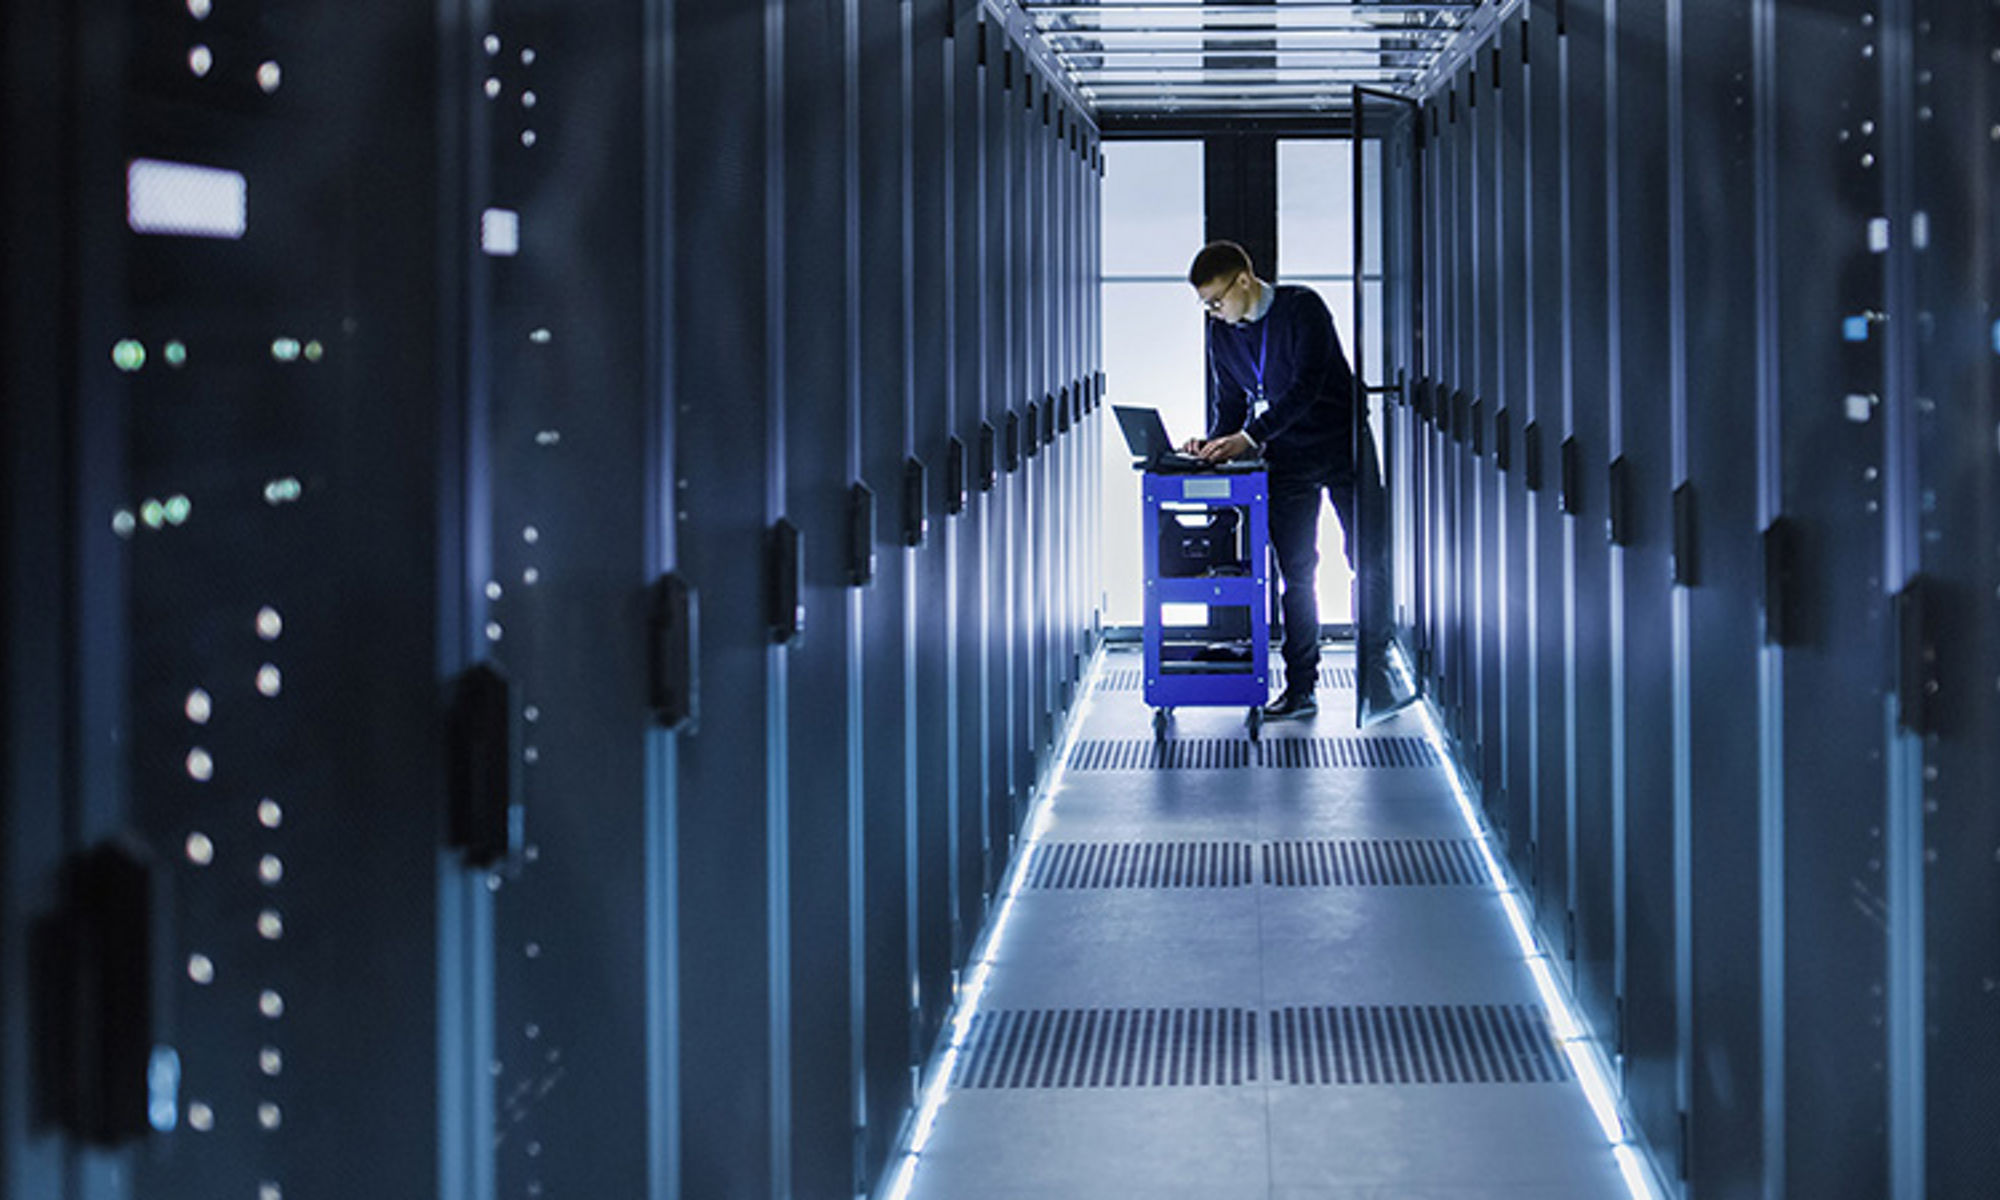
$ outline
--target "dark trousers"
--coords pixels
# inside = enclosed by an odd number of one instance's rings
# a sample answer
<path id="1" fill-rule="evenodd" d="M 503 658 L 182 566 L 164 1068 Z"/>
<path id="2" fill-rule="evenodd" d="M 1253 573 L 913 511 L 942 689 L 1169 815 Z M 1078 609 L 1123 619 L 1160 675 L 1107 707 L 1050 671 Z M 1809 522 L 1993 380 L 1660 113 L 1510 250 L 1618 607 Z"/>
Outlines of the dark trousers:
<path id="1" fill-rule="evenodd" d="M 1392 602 L 1385 500 L 1371 432 L 1365 424 L 1360 431 L 1360 469 L 1357 475 L 1329 464 L 1322 469 L 1275 469 L 1270 473 L 1269 534 L 1281 577 L 1282 649 L 1288 693 L 1311 693 L 1317 681 L 1320 625 L 1316 588 L 1318 526 L 1323 492 L 1332 502 L 1345 536 L 1345 554 L 1357 580 L 1358 600 L 1373 617 L 1367 629 L 1371 644 L 1363 649 L 1378 653 L 1386 649 Z"/>

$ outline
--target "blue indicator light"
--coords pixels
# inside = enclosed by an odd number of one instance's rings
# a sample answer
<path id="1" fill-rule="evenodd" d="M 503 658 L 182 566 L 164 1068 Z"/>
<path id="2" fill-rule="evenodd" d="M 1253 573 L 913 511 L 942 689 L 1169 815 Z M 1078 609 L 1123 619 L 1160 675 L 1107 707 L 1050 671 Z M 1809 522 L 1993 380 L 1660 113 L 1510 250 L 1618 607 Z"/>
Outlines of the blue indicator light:
<path id="1" fill-rule="evenodd" d="M 2000 320 L 1996 320 L 1993 324 L 1992 329 L 1992 342 L 1995 354 L 2000 356 Z"/>
<path id="2" fill-rule="evenodd" d="M 167 1045 L 154 1048 L 148 1068 L 149 1122 L 155 1130 L 162 1133 L 171 1133 L 177 1125 L 181 1064 L 177 1051 Z"/>
<path id="3" fill-rule="evenodd" d="M 1868 340 L 1869 332 L 1869 322 L 1866 316 L 1853 316 L 1845 319 L 1843 323 L 1843 336 L 1845 341 L 1852 342 L 1864 342 Z"/>

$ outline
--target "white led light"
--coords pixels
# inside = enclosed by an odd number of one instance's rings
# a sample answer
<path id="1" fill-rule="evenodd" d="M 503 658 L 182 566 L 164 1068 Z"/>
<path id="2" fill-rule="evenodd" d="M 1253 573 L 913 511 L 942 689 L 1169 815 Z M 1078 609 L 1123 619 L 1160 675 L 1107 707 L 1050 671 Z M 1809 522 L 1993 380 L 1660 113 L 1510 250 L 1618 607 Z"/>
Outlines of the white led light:
<path id="1" fill-rule="evenodd" d="M 212 756 L 205 750 L 197 747 L 191 750 L 186 757 L 186 770 L 190 777 L 200 782 L 207 782 L 213 779 L 215 765 Z"/>
<path id="2" fill-rule="evenodd" d="M 881 1195 L 884 1200 L 907 1200 L 917 1166 L 934 1129 L 937 1116 L 947 1098 L 949 1083 L 966 1035 L 982 1001 L 993 963 L 998 961 L 1018 894 L 1026 877 L 1027 866 L 1051 820 L 1054 796 L 1063 788 L 1068 760 L 1091 711 L 1091 695 L 1101 670 L 1104 651 L 1101 645 L 1084 674 L 1089 683 L 1081 690 L 1084 697 L 1072 711 L 1061 747 L 1052 759 L 1053 767 L 1047 782 L 1031 802 L 1025 835 L 1009 868 L 992 923 L 968 960 L 972 964 L 963 977 L 949 1025 L 950 1039 L 921 1090 L 909 1140 Z"/>
<path id="3" fill-rule="evenodd" d="M 498 78 L 490 77 L 484 83 L 483 91 L 488 99 L 497 99 L 502 92 L 502 83 Z"/>
<path id="4" fill-rule="evenodd" d="M 503 596 L 503 590 L 501 584 L 497 581 L 489 581 L 486 585 L 484 591 L 487 598 L 491 601 L 500 601 Z"/>
<path id="5" fill-rule="evenodd" d="M 282 1016 L 285 1008 L 282 996 L 274 990 L 266 989 L 260 994 L 258 1007 L 261 1014 L 270 1019 L 276 1019 Z"/>
<path id="6" fill-rule="evenodd" d="M 184 710 L 188 720 L 196 724 L 206 724 L 211 719 L 213 711 L 212 698 L 204 689 L 196 688 L 189 692 L 184 705 Z"/>
<path id="7" fill-rule="evenodd" d="M 260 609 L 256 617 L 256 631 L 261 640 L 274 641 L 283 633 L 283 621 L 281 616 L 274 608 L 267 606 Z"/>
<path id="8" fill-rule="evenodd" d="M 259 866 L 259 875 L 260 881 L 267 885 L 275 885 L 283 879 L 284 870 L 282 860 L 274 855 L 264 855 L 260 861 Z"/>
<path id="9" fill-rule="evenodd" d="M 530 568 L 524 569 L 523 576 L 523 581 L 525 585 L 531 586 L 537 583 L 540 577 L 538 568 Z"/>
<path id="10" fill-rule="evenodd" d="M 257 816 L 260 824 L 271 829 L 279 828 L 282 823 L 283 817 L 281 806 L 273 800 L 267 798 L 260 801 L 257 811 Z"/>
<path id="11" fill-rule="evenodd" d="M 137 519 L 134 513 L 128 509 L 119 509 L 114 514 L 112 521 L 112 527 L 115 534 L 122 538 L 129 538 L 135 533 L 137 526 Z"/>
<path id="12" fill-rule="evenodd" d="M 208 1104 L 200 1102 L 192 1102 L 188 1110 L 188 1121 L 191 1128 L 201 1132 L 210 1132 L 214 1127 L 214 1113 Z"/>
<path id="13" fill-rule="evenodd" d="M 258 917 L 257 926 L 259 935 L 266 940 L 273 941 L 281 939 L 284 931 L 282 916 L 276 910 L 266 909 Z"/>
<path id="14" fill-rule="evenodd" d="M 282 83 L 282 70 L 279 64 L 274 61 L 266 61 L 259 66 L 257 73 L 257 81 L 261 90 L 267 94 L 273 94 Z"/>
<path id="15" fill-rule="evenodd" d="M 214 56 L 212 50 L 206 45 L 197 44 L 190 49 L 188 56 L 189 69 L 197 77 L 206 77 L 214 66 Z"/>
<path id="16" fill-rule="evenodd" d="M 490 208 L 483 211 L 481 218 L 481 247 L 484 253 L 495 256 L 513 256 L 518 254 L 520 245 L 520 219 L 518 211 L 500 208 Z"/>
<path id="17" fill-rule="evenodd" d="M 503 637 L 503 627 L 497 622 L 488 622 L 485 628 L 485 634 L 489 641 L 497 642 Z"/>
<path id="18" fill-rule="evenodd" d="M 197 20 L 205 20 L 212 12 L 212 0 L 187 0 L 187 8 L 191 16 Z"/>
<path id="19" fill-rule="evenodd" d="M 1453 763 L 1448 744 L 1428 700 L 1420 700 L 1417 706 L 1428 739 L 1442 761 L 1460 816 L 1477 847 L 1543 1002 L 1552 1034 L 1569 1060 L 1601 1132 L 1613 1151 L 1632 1196 L 1640 1200 L 1657 1200 L 1650 1173 L 1627 1136 L 1617 1103 L 1616 1089 L 1587 1031 L 1534 939 L 1526 911 L 1492 850 L 1470 795 Z"/>
<path id="20" fill-rule="evenodd" d="M 277 1048 L 272 1046 L 265 1046 L 259 1052 L 259 1071 L 267 1077 L 278 1077 L 283 1071 L 283 1059 L 281 1051 Z"/>
<path id="21" fill-rule="evenodd" d="M 266 1181 L 259 1184 L 258 1200 L 283 1200 L 282 1190 L 277 1183 Z"/>
<path id="22" fill-rule="evenodd" d="M 205 955 L 197 953 L 189 956 L 187 967 L 187 974 L 194 983 L 205 986 L 214 982 L 216 972 L 213 961 Z"/>
<path id="23" fill-rule="evenodd" d="M 188 835 L 185 844 L 185 853 L 190 862 L 198 866 L 208 866 L 213 864 L 215 851 L 212 840 L 202 833 L 196 832 Z"/>
<path id="24" fill-rule="evenodd" d="M 520 53 L 520 61 L 523 66 L 532 66 L 536 60 L 536 52 L 531 48 L 524 48 Z"/>
<path id="25" fill-rule="evenodd" d="M 134 159 L 128 167 L 128 225 L 136 233 L 241 239 L 247 231 L 247 178 L 241 173 L 224 169 L 150 159 Z"/>
<path id="26" fill-rule="evenodd" d="M 256 675 L 255 685 L 258 692 L 265 697 L 276 697 L 282 692 L 282 674 L 277 666 L 268 663 L 261 666 Z"/>
<path id="27" fill-rule="evenodd" d="M 282 1112 L 277 1104 L 266 1102 L 259 1105 L 258 1112 L 258 1120 L 261 1127 L 266 1130 L 276 1130 L 282 1123 Z"/>
<path id="28" fill-rule="evenodd" d="M 531 525 L 524 528 L 522 534 L 524 542 L 531 545 L 538 543 L 540 535 L 537 527 Z"/>
<path id="29" fill-rule="evenodd" d="M 532 147 L 536 144 L 538 137 L 534 129 L 522 130 L 520 137 L 521 144 L 525 147 Z"/>
<path id="30" fill-rule="evenodd" d="M 489 34 L 485 37 L 483 45 L 485 52 L 490 56 L 497 55 L 501 49 L 501 42 L 498 36 Z"/>

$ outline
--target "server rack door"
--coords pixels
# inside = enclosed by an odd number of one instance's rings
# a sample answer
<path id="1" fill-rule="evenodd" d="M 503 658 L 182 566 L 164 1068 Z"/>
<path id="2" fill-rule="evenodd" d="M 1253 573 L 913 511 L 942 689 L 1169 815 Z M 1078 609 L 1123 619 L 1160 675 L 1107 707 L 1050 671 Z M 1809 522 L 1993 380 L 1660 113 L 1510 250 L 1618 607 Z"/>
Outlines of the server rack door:
<path id="1" fill-rule="evenodd" d="M 1763 927 L 1760 899 L 1759 748 L 1767 724 L 1748 682 L 1757 674 L 1760 559 L 1758 498 L 1760 437 L 1757 429 L 1759 289 L 1776 283 L 1743 266 L 1758 263 L 1752 38 L 1749 15 L 1731 0 L 1683 8 L 1682 41 L 1685 153 L 1690 170 L 1686 201 L 1685 347 L 1688 376 L 1688 481 L 1695 504 L 1694 572 L 1689 592 L 1689 726 L 1691 996 L 1689 1062 L 1689 1187 L 1694 1194 L 1754 1195 L 1764 1186 L 1763 1052 L 1758 968 Z"/>
<path id="2" fill-rule="evenodd" d="M 1448 214 L 1445 271 L 1445 370 L 1441 375 L 1440 410 L 1446 435 L 1442 442 L 1441 479 L 1443 502 L 1439 665 L 1447 726 L 1462 748 L 1471 746 L 1475 737 L 1467 716 L 1472 666 L 1468 659 L 1468 622 L 1469 578 L 1473 562 L 1467 479 L 1469 469 L 1464 441 L 1472 336 L 1469 127 L 1463 100 L 1465 81 L 1462 71 L 1448 93 L 1445 138 L 1445 194 Z"/>
<path id="3" fill-rule="evenodd" d="M 887 1159 L 903 1113 L 913 1100 L 912 1067 L 918 1053 L 914 971 L 914 818 L 909 699 L 911 671 L 908 598 L 912 562 L 899 536 L 900 521 L 885 521 L 877 532 L 877 573 L 862 606 L 865 834 L 863 848 L 866 1009 L 866 1161 L 871 1178 Z M 904 79 L 908 66 L 906 18 L 898 6 L 858 4 L 859 260 L 855 268 L 864 302 L 860 325 L 861 455 L 864 482 L 898 512 L 911 441 L 910 350 L 906 337 L 907 263 L 904 244 L 908 112 Z"/>
<path id="4" fill-rule="evenodd" d="M 1468 115 L 1471 139 L 1474 306 L 1469 444 L 1475 548 L 1471 621 L 1475 669 L 1472 759 L 1486 813 L 1505 839 L 1512 835 L 1506 824 L 1504 760 L 1506 756 L 1505 650 L 1501 638 L 1506 601 L 1501 585 L 1511 548 L 1505 541 L 1500 507 L 1502 482 L 1494 464 L 1492 431 L 1495 413 L 1503 404 L 1498 300 L 1501 286 L 1500 267 L 1498 150 L 1500 106 L 1491 52 L 1483 47 L 1473 55 L 1477 66 L 1468 76 Z"/>
<path id="5" fill-rule="evenodd" d="M 1012 425 L 1015 469 L 1008 480 L 1007 503 L 1012 534 L 1006 556 L 1011 611 L 1009 618 L 1011 728 L 1008 745 L 1015 811 L 1010 821 L 1009 839 L 1019 827 L 1033 789 L 1037 764 L 1038 690 L 1035 589 L 1037 544 L 1035 495 L 1039 433 L 1035 325 L 1032 264 L 1035 230 L 1031 185 L 1032 136 L 1030 121 L 1036 85 L 1024 51 L 1016 54 L 1017 79 L 1005 117 L 1010 133 L 1006 146 L 1009 244 L 1009 276 L 1006 296 L 1010 325 L 1008 349 L 1012 385 L 1007 404 L 1020 419 Z"/>
<path id="6" fill-rule="evenodd" d="M 940 505 L 952 412 L 949 313 L 952 264 L 947 223 L 951 163 L 946 157 L 946 125 L 950 112 L 946 83 L 946 0 L 917 0 L 910 5 L 909 62 L 910 161 L 909 234 L 913 457 L 923 466 L 905 481 L 903 539 L 922 543 L 911 550 L 911 586 L 906 597 L 914 639 L 910 655 L 915 684 L 910 703 L 916 805 L 916 972 L 919 1000 L 919 1057 L 927 1052 L 950 1006 L 953 939 L 952 826 L 957 810 L 953 765 L 958 731 L 951 719 L 953 650 L 958 616 L 948 543 L 958 533 Z"/>
<path id="7" fill-rule="evenodd" d="M 1926 244 L 1908 241 L 1919 321 L 1934 330 L 1913 363 L 1916 425 L 1920 566 L 1937 601 L 1922 640 L 1934 648 L 1936 690 L 1925 707 L 1935 716 L 1921 769 L 1928 820 L 1922 846 L 1938 856 L 1927 870 L 1923 906 L 1926 977 L 1935 982 L 1924 1003 L 1927 1025 L 1924 1177 L 1931 1195 L 1974 1194 L 2000 1172 L 1995 1093 L 2000 1078 L 1989 979 L 2000 978 L 2000 948 L 1979 923 L 1962 924 L 1955 914 L 1996 911 L 2000 904 L 1989 847 L 2000 845 L 2000 824 L 1989 798 L 2000 793 L 2000 765 L 1991 731 L 2000 728 L 2000 660 L 2000 565 L 1992 551 L 2000 542 L 2000 492 L 1996 360 L 2000 360 L 2000 270 L 1995 266 L 1990 232 L 1994 209 L 2000 94 L 1990 56 L 2000 49 L 1997 14 L 1928 0 L 1913 7 L 1914 87 L 1898 120 L 1911 137 L 1913 206 L 1926 225 Z"/>
<path id="8" fill-rule="evenodd" d="M 788 970 L 791 981 L 789 1159 L 793 1195 L 817 1200 L 852 1196 L 858 1188 L 855 1132 L 862 1122 L 856 1092 L 863 1064 L 855 1049 L 861 1015 L 854 1000 L 864 966 L 851 933 L 862 897 L 853 879 L 863 865 L 856 850 L 862 830 L 859 743 L 863 714 L 852 698 L 859 679 L 857 561 L 877 548 L 852 541 L 859 415 L 849 387 L 854 361 L 847 290 L 850 274 L 848 173 L 854 151 L 847 127 L 849 50 L 840 6 L 791 6 L 783 26 L 783 347 L 785 383 L 784 508 L 797 525 L 805 552 L 801 599 L 809 618 L 807 632 L 787 654 L 785 730 L 787 745 Z"/>
<path id="9" fill-rule="evenodd" d="M 11 783 L 34 783 L 36 764 L 65 771 L 61 797 L 8 791 L 7 1129 L 0 1137 L 11 1187 L 49 1184 L 39 1195 L 429 1194 L 439 1186 L 440 163 L 438 44 L 432 14 L 302 5 L 281 26 L 250 12 L 80 8 L 58 28 L 6 11 L 10 67 L 17 49 L 60 62 L 10 79 L 10 125 L 26 112 L 12 96 L 38 77 L 65 116 L 60 142 L 24 141 L 48 153 L 8 172 L 8 219 L 54 218 L 16 241 L 10 228 L 7 369 L 47 373 L 18 393 L 10 386 L 7 443 L 26 450 L 60 423 L 65 439 L 51 461 L 27 467 L 56 507 L 8 515 L 51 518 L 48 579 L 9 578 L 6 595 L 58 607 L 18 649 L 10 637 L 9 670 L 37 670 L 34 646 L 53 641 L 60 689 L 31 699 L 45 716 L 39 729 L 10 705 L 7 739 L 51 731 L 61 764 L 10 749 Z M 126 961 L 128 983 L 100 1029 L 68 1025 L 81 1010 L 59 991 L 33 1016 L 16 1007 L 27 977 L 83 983 L 114 959 L 94 955 L 72 932 L 98 916 L 132 918 L 154 962 Z M 106 1095 L 35 1094 L 15 1053 L 107 1048 L 126 1086 Z M 92 913 L 88 864 L 74 857 L 62 878 L 71 894 L 60 909 L 54 851 L 83 852 L 116 838 L 121 862 L 111 873 L 149 899 Z M 30 1104 L 64 1113 L 91 1140 L 150 1139 L 139 1150 L 107 1153 L 33 1134 Z M 60 315 L 40 326 L 16 305 L 48 306 Z M 14 43 L 14 34 L 57 34 L 47 43 Z"/>
<path id="10" fill-rule="evenodd" d="M 1534 687 L 1537 719 L 1534 731 L 1536 841 L 1530 873 L 1542 939 L 1566 969 L 1569 962 L 1570 854 L 1569 777 L 1566 725 L 1569 680 L 1566 669 L 1567 525 L 1559 504 L 1557 447 L 1567 432 L 1568 331 L 1570 318 L 1567 223 L 1567 40 L 1558 35 L 1557 0 L 1535 0 L 1528 19 L 1528 218 L 1532 400 L 1521 441 L 1523 484 L 1529 491 L 1534 544 Z"/>
<path id="11" fill-rule="evenodd" d="M 1533 282 L 1528 240 L 1530 236 L 1528 134 L 1529 101 L 1525 57 L 1526 22 L 1519 14 L 1504 24 L 1498 39 L 1498 78 L 1495 102 L 1499 110 L 1498 191 L 1499 222 L 1501 387 L 1493 440 L 1495 467 L 1501 473 L 1502 538 L 1509 551 L 1503 580 L 1506 717 L 1505 823 L 1510 832 L 1507 851 L 1519 879 L 1532 887 L 1538 836 L 1534 753 L 1544 710 L 1536 690 L 1536 584 L 1540 547 L 1534 537 L 1534 495 L 1525 489 L 1524 428 L 1533 415 L 1532 376 Z"/>
<path id="12" fill-rule="evenodd" d="M 42 48 L 62 43 L 74 16 L 65 6 L 0 6 L 0 68 L 13 83 L 0 97 L 0 240 L 9 255 L 0 310 L 0 380 L 7 434 L 0 456 L 0 705 L 0 958 L 0 1189 L 11 1195 L 70 1195 L 65 1140 L 35 1123 L 37 1095 L 29 1069 L 34 1046 L 47 1036 L 26 1006 L 31 922 L 57 908 L 62 858 L 78 848 L 62 780 L 64 739 L 76 720 L 67 670 L 78 657 L 74 634 L 57 634 L 79 583 L 62 568 L 75 533 L 62 518 L 79 471 L 62 442 L 70 404 L 62 382 L 70 356 L 58 308 L 46 302 L 66 287 L 68 266 L 61 252 L 79 218 L 55 176 L 39 167 L 63 156 L 59 117 L 77 86 L 67 63 Z"/>
<path id="13" fill-rule="evenodd" d="M 1013 472 L 1018 440 L 1015 388 L 1014 318 L 1011 297 L 1014 268 L 1012 144 L 1014 133 L 1016 51 L 998 27 L 990 25 L 986 73 L 984 163 L 986 286 L 985 372 L 989 438 L 983 428 L 980 472 L 992 480 L 987 512 L 988 546 L 985 603 L 989 632 L 985 647 L 988 722 L 986 739 L 990 796 L 986 884 L 989 895 L 998 887 L 1010 858 L 1019 788 L 1013 744 L 1015 721 L 1014 681 L 1016 534 Z"/>
<path id="14" fill-rule="evenodd" d="M 1570 534 L 1570 746 L 1574 818 L 1572 852 L 1579 999 L 1598 1030 L 1617 1030 L 1617 841 L 1610 757 L 1611 657 L 1606 481 L 1609 417 L 1607 188 L 1606 29 L 1604 0 L 1578 0 L 1567 5 L 1570 218 L 1567 235 L 1571 251 L 1570 430 L 1573 449 L 1560 455 Z"/>
<path id="15" fill-rule="evenodd" d="M 1870 315 L 1885 309 L 1881 261 L 1869 247 L 1869 221 L 1881 211 L 1879 78 L 1867 5 L 1843 4 L 1810 16 L 1781 8 L 1775 18 L 1776 151 L 1781 511 L 1798 528 L 1796 639 L 1784 650 L 1781 749 L 1784 784 L 1784 1065 L 1786 1190 L 1794 1194 L 1888 1194 L 1885 1079 L 1876 1064 L 1885 1060 L 1884 683 L 1878 664 L 1890 638 L 1883 574 L 1880 472 L 1884 464 L 1883 421 L 1868 398 L 1884 394 L 1882 330 Z"/>
<path id="16" fill-rule="evenodd" d="M 1664 10 L 1620 0 L 1607 43 L 1612 67 L 1610 147 L 1616 166 L 1605 175 L 1612 192 L 1612 323 L 1614 460 L 1622 463 L 1610 480 L 1611 558 L 1614 790 L 1623 814 L 1624 920 L 1620 935 L 1620 990 L 1625 998 L 1625 1084 L 1628 1103 L 1658 1162 L 1672 1164 L 1679 1158 L 1678 922 L 1680 910 L 1674 746 L 1677 719 L 1672 682 L 1685 648 L 1667 632 L 1675 628 L 1671 567 L 1673 517 L 1671 500 L 1679 458 L 1674 336 L 1675 236 L 1670 210 L 1674 148 L 1666 144 L 1680 117 L 1668 107 L 1668 31 Z"/>
<path id="17" fill-rule="evenodd" d="M 953 429 L 964 464 L 961 485 L 964 499 L 957 537 L 957 676 L 959 837 L 958 854 L 958 942 L 953 961 L 964 962 L 985 920 L 992 792 L 990 761 L 989 646 L 992 635 L 987 601 L 991 566 L 992 507 L 984 476 L 981 429 L 988 422 L 987 157 L 985 34 L 976 5 L 956 5 L 952 98 L 953 126 L 954 393 Z"/>
<path id="18" fill-rule="evenodd" d="M 783 309 L 782 244 L 773 235 L 786 187 L 771 139 L 782 134 L 782 90 L 763 21 L 715 19 L 708 5 L 689 2 L 676 10 L 673 74 L 675 334 L 672 399 L 675 409 L 678 569 L 709 602 L 701 607 L 699 658 L 702 678 L 700 727 L 678 746 L 678 1008 L 680 1188 L 683 1195 L 774 1195 L 783 1190 L 790 1163 L 774 1142 L 785 1111 L 786 949 L 784 700 L 790 648 L 812 629 L 801 625 L 801 543 L 782 511 L 783 399 L 770 372 L 785 359 L 774 338 Z"/>
<path id="19" fill-rule="evenodd" d="M 524 842 L 471 890 L 463 935 L 476 955 L 491 955 L 491 998 L 491 1042 L 465 1068 L 489 1096 L 494 1185 L 500 1194 L 643 1191 L 651 1186 L 647 1082 L 651 1071 L 646 962 L 655 930 L 647 919 L 649 820 L 645 662 L 650 492 L 650 312 L 643 94 L 645 14 L 639 5 L 602 1 L 553 21 L 532 5 L 496 4 L 485 27 L 462 34 L 475 69 L 459 90 L 475 139 L 456 239 L 468 261 L 468 413 L 465 560 L 465 653 L 506 673 L 516 721 Z M 590 921 L 590 913 L 634 913 L 631 920 Z M 517 231 L 511 242 L 494 235 L 505 224 Z"/>

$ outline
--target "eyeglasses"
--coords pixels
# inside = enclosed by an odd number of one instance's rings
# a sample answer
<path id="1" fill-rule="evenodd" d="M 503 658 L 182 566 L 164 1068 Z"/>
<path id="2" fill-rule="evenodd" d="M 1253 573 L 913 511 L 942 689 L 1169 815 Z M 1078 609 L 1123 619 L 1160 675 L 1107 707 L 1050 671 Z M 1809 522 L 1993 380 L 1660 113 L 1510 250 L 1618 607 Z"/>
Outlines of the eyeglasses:
<path id="1" fill-rule="evenodd" d="M 1219 312 L 1223 306 L 1228 296 L 1243 279 L 1240 271 L 1224 289 L 1213 297 L 1199 300 L 1203 310 L 1210 313 Z"/>

